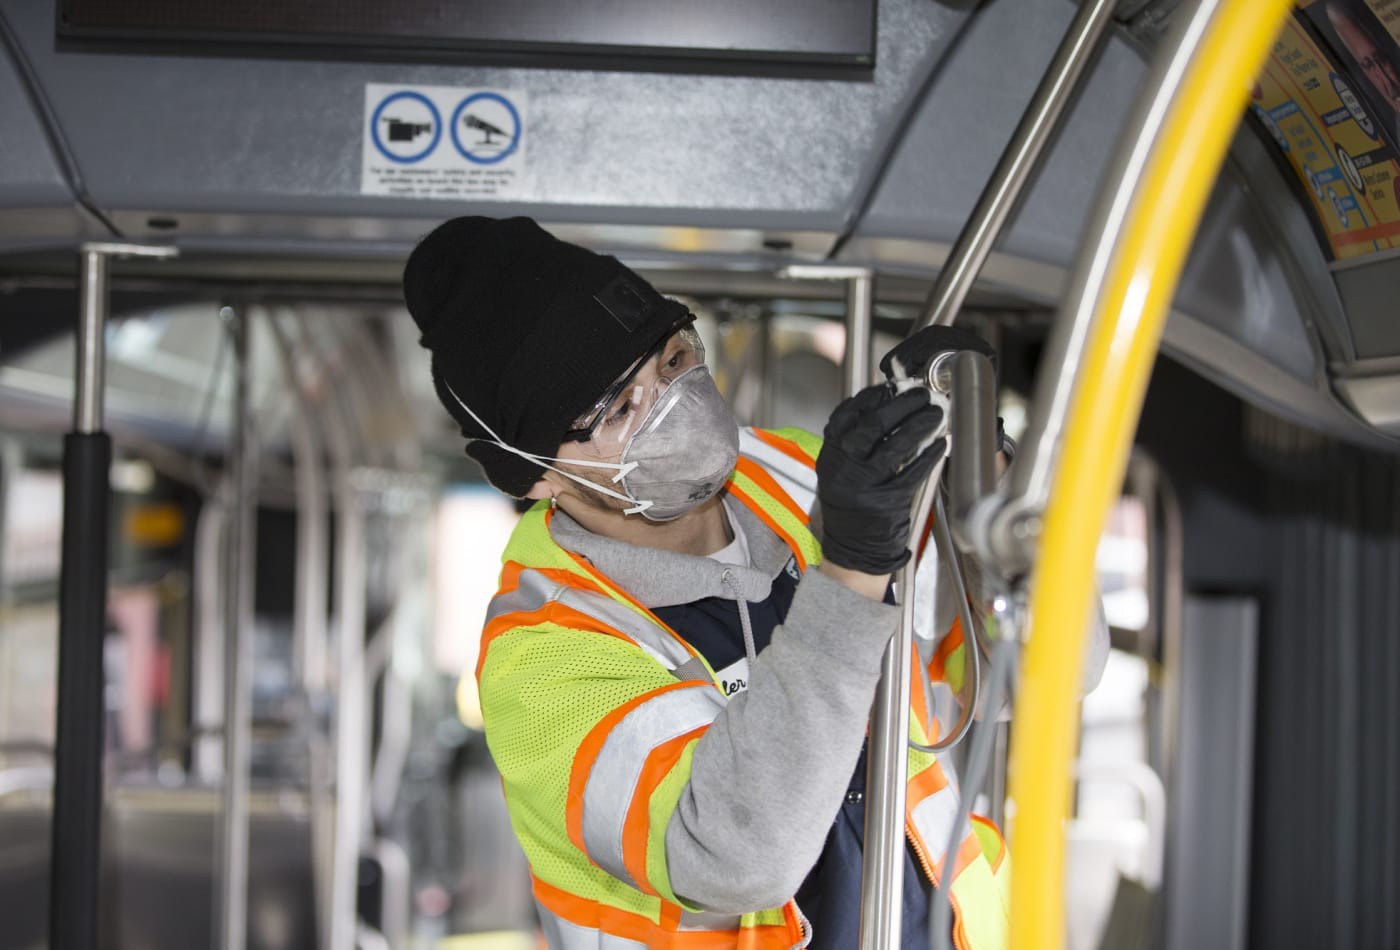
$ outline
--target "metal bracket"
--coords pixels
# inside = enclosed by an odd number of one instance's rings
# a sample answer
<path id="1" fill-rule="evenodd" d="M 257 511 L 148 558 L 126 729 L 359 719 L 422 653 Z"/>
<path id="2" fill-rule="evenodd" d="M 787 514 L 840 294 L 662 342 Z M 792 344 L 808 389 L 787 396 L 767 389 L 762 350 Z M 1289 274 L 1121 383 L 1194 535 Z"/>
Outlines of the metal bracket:
<path id="1" fill-rule="evenodd" d="M 112 257 L 124 258 L 137 257 L 168 259 L 179 257 L 179 248 L 173 245 L 151 245 L 117 242 L 88 242 L 80 245 L 79 250 L 83 254 L 92 253 Z"/>

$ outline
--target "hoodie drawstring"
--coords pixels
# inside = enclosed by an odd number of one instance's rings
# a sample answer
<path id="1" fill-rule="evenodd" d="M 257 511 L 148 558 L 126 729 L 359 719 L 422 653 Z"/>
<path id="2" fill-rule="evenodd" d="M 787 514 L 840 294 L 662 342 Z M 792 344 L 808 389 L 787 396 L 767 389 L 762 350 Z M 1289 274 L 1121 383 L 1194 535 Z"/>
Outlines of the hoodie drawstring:
<path id="1" fill-rule="evenodd" d="M 722 572 L 721 579 L 725 586 L 729 588 L 734 595 L 738 608 L 745 646 L 745 653 L 751 676 L 756 658 L 756 650 L 752 626 L 747 604 L 740 587 L 731 570 L 727 569 Z"/>

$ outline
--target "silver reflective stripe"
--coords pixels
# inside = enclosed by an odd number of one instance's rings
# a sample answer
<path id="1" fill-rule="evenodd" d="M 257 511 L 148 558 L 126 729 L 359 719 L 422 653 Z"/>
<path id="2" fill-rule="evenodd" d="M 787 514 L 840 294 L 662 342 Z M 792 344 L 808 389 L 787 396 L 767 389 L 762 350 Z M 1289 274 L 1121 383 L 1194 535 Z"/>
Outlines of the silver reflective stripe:
<path id="1" fill-rule="evenodd" d="M 488 624 L 498 617 L 510 612 L 526 612 L 538 610 L 555 597 L 562 586 L 534 570 L 525 570 L 520 573 L 518 587 L 511 591 L 498 594 L 493 598 L 488 606 L 485 623 Z"/>
<path id="2" fill-rule="evenodd" d="M 594 928 L 585 927 L 562 919 L 536 901 L 542 930 L 550 950 L 648 950 L 646 944 L 602 932 Z"/>
<path id="3" fill-rule="evenodd" d="M 582 829 L 585 847 L 589 855 L 601 868 L 635 887 L 639 885 L 628 873 L 624 863 L 622 842 L 626 816 L 636 790 L 636 785 L 648 754 L 659 745 L 712 722 L 724 708 L 723 699 L 715 689 L 703 685 L 669 690 L 635 707 L 610 731 L 590 771 L 584 790 Z"/>
<path id="4" fill-rule="evenodd" d="M 674 670 L 692 660 L 693 656 L 680 641 L 654 622 L 608 596 L 574 588 L 567 588 L 560 591 L 557 598 L 560 602 L 602 622 L 626 635 L 668 670 Z"/>
<path id="5" fill-rule="evenodd" d="M 739 929 L 741 917 L 737 915 L 727 915 L 714 912 L 694 912 L 682 910 L 678 928 L 682 931 L 730 931 Z"/>
<path id="6" fill-rule="evenodd" d="M 693 657 L 688 661 L 682 664 L 671 671 L 678 680 L 685 681 L 697 681 L 707 683 L 714 683 L 713 679 L 705 667 L 703 661 L 697 657 Z"/>
<path id="7" fill-rule="evenodd" d="M 785 477 L 781 474 L 770 469 L 769 473 L 778 485 L 789 497 L 800 510 L 810 515 L 812 512 L 816 497 L 815 492 L 805 488 Z"/>
<path id="8" fill-rule="evenodd" d="M 743 455 L 757 462 L 771 475 L 803 511 L 810 512 L 815 499 L 816 477 L 814 470 L 761 440 L 748 428 L 740 430 L 740 450 Z"/>
<path id="9" fill-rule="evenodd" d="M 959 706 L 954 691 L 950 685 L 942 681 L 936 681 L 931 684 L 929 700 L 932 714 L 936 719 L 941 735 L 928 737 L 930 744 L 943 738 L 942 731 L 957 723 Z"/>
<path id="10" fill-rule="evenodd" d="M 674 671 L 696 658 L 672 635 L 652 621 L 605 595 L 575 588 L 555 581 L 534 570 L 521 570 L 517 588 L 492 598 L 486 616 L 486 624 L 508 613 L 537 611 L 553 600 L 603 622 L 628 637 L 665 668 Z M 701 677 L 686 675 L 677 678 L 696 679 Z"/>
<path id="11" fill-rule="evenodd" d="M 943 857 L 958 809 L 958 796 L 950 784 L 921 802 L 911 811 L 912 822 L 931 857 L 931 864 L 934 868 Z"/>

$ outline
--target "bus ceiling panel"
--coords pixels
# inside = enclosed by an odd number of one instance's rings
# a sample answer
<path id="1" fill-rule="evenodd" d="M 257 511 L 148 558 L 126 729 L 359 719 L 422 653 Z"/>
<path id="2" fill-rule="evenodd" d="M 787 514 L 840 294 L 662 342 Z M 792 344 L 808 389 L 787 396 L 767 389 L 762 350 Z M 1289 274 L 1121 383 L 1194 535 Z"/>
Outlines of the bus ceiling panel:
<path id="1" fill-rule="evenodd" d="M 970 13 L 932 0 L 885 0 L 879 6 L 877 64 L 867 80 L 827 80 L 395 63 L 136 55 L 54 48 L 55 0 L 0 0 L 0 5 L 60 118 L 96 205 L 110 211 L 286 216 L 272 222 L 296 239 L 300 222 L 335 218 L 436 220 L 467 211 L 574 209 L 561 219 L 585 222 L 690 224 L 708 212 L 751 213 L 802 222 L 805 230 L 840 231 L 860 177 L 881 155 L 908 101 Z M 519 100 L 520 161 L 507 195 L 470 200 L 394 199 L 362 193 L 369 84 L 513 92 Z M 438 127 L 434 132 L 444 149 L 453 138 Z"/>
<path id="2" fill-rule="evenodd" d="M 1308 331 L 1316 308 L 1308 304 L 1318 295 L 1298 281 L 1300 255 L 1315 258 L 1325 284 L 1316 290 L 1334 299 L 1323 259 L 1314 241 L 1300 247 L 1294 255 L 1281 235 L 1267 226 L 1256 211 L 1256 195 L 1246 190 L 1228 165 L 1211 195 L 1180 283 L 1175 304 L 1178 310 L 1232 338 L 1267 361 L 1273 372 L 1284 372 L 1300 382 L 1312 384 L 1320 380 L 1325 362 L 1320 346 Z"/>
<path id="3" fill-rule="evenodd" d="M 985 7 L 945 62 L 882 181 L 856 237 L 899 237 L 951 242 L 974 207 L 1073 16 L 1074 4 L 1031 0 L 1003 0 Z M 1090 208 L 1145 67 L 1141 55 L 1123 38 L 1110 32 L 1062 126 L 998 246 L 1013 255 L 1065 268 L 1073 260 Z"/>
<path id="4" fill-rule="evenodd" d="M 0 211 L 0 252 L 61 244 L 72 244 L 77 237 L 91 233 L 88 223 L 75 206 L 73 194 L 55 154 L 54 145 L 21 63 L 16 60 L 11 34 L 0 21 Z"/>
<path id="5" fill-rule="evenodd" d="M 16 60 L 4 27 L 0 23 L 0 208 L 64 205 L 71 203 L 72 197 L 45 130 L 43 119 L 25 81 L 22 67 Z"/>

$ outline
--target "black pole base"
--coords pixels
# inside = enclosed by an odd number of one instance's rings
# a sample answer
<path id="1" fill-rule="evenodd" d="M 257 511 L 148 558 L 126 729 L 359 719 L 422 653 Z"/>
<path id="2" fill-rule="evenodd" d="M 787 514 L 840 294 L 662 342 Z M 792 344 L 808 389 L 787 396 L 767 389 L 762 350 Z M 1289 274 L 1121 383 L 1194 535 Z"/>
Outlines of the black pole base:
<path id="1" fill-rule="evenodd" d="M 58 682 L 49 905 L 49 945 L 52 950 L 96 950 L 99 903 L 104 708 L 103 687 L 103 638 L 105 633 L 108 565 L 109 474 L 112 450 L 110 436 L 100 433 L 68 433 L 64 445 L 64 499 L 59 606 Z"/>

